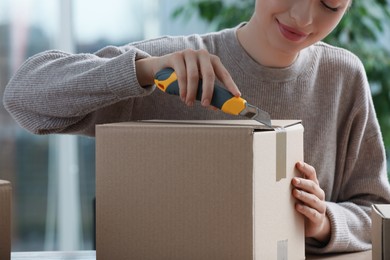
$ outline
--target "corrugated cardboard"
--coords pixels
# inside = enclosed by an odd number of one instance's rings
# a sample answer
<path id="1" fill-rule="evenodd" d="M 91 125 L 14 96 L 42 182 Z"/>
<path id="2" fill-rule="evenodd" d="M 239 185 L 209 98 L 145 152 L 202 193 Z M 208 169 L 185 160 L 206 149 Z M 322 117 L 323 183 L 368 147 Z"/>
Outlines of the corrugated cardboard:
<path id="1" fill-rule="evenodd" d="M 173 260 L 206 260 L 287 259 L 296 260 L 305 258 L 304 245 L 304 227 L 303 218 L 294 211 L 294 200 L 291 195 L 291 178 L 297 174 L 295 163 L 303 158 L 303 128 L 299 121 L 278 121 L 273 124 L 285 127 L 275 130 L 265 129 L 253 121 L 205 121 L 201 122 L 140 122 L 97 125 L 96 141 L 97 177 L 96 211 L 97 236 L 96 247 L 98 260 L 114 259 Z"/>
<path id="2" fill-rule="evenodd" d="M 7 181 L 0 180 L 0 260 L 9 260 L 11 253 L 11 184 Z"/>
<path id="3" fill-rule="evenodd" d="M 371 216 L 372 220 L 372 253 L 373 259 L 384 260 L 390 260 L 390 204 L 377 204 L 372 206 L 372 212 Z"/>

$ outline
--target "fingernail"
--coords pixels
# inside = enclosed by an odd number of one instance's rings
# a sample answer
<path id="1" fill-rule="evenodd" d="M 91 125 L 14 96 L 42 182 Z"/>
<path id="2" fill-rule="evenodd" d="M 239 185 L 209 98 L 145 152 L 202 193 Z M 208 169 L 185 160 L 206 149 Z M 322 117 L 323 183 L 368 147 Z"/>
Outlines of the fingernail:
<path id="1" fill-rule="evenodd" d="M 295 185 L 299 185 L 300 183 L 300 179 L 295 177 L 293 178 Z"/>
<path id="2" fill-rule="evenodd" d="M 210 105 L 210 103 L 208 99 L 204 99 L 202 102 L 202 106 L 206 106 L 206 107 Z"/>

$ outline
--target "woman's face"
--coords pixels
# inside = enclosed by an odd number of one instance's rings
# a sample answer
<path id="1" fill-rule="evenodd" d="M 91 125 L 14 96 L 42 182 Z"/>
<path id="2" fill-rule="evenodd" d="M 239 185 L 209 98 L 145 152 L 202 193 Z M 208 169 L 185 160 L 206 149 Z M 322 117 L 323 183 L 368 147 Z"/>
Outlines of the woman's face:
<path id="1" fill-rule="evenodd" d="M 292 54 L 298 52 L 304 48 L 313 44 L 325 38 L 337 25 L 348 8 L 351 0 L 257 0 L 254 19 L 257 24 L 258 32 L 267 39 L 270 48 L 277 48 L 277 50 Z"/>

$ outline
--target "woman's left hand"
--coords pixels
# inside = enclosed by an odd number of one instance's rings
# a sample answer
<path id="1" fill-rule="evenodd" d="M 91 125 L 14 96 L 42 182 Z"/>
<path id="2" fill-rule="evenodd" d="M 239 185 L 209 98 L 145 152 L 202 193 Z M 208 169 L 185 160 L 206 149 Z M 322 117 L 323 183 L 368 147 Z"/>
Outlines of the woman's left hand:
<path id="1" fill-rule="evenodd" d="M 297 162 L 296 167 L 302 174 L 303 178 L 295 177 L 292 180 L 293 189 L 292 194 L 298 201 L 295 207 L 297 211 L 305 217 L 305 233 L 306 237 L 311 237 L 323 243 L 327 243 L 329 241 L 331 232 L 329 219 L 326 213 L 325 192 L 320 188 L 315 169 L 311 166 L 303 162 Z"/>

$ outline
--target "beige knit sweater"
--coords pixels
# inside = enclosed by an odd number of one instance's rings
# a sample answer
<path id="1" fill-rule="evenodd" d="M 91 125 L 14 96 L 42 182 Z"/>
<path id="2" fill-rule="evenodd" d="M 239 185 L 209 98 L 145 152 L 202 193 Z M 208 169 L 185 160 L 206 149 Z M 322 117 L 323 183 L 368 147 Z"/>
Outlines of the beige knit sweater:
<path id="1" fill-rule="evenodd" d="M 150 56 L 157 56 L 187 48 L 204 48 L 220 57 L 235 81 L 245 99 L 269 112 L 273 119 L 301 119 L 305 128 L 304 140 L 305 161 L 316 168 L 320 184 L 326 193 L 327 213 L 331 221 L 331 241 L 323 247 L 311 239 L 307 240 L 307 251 L 318 253 L 363 250 L 370 249 L 370 206 L 374 203 L 390 203 L 390 189 L 387 177 L 385 154 L 380 129 L 377 121 L 365 72 L 360 60 L 348 51 L 320 43 L 303 50 L 293 65 L 282 69 L 270 68 L 259 65 L 246 53 L 236 38 L 236 28 L 205 35 L 193 35 L 185 37 L 167 37 L 135 43 L 120 47 L 109 46 L 93 54 L 70 54 L 58 51 L 47 51 L 28 59 L 8 84 L 4 96 L 4 105 L 22 127 L 36 134 L 66 133 L 94 135 L 95 124 L 145 119 L 219 119 L 234 118 L 219 111 L 206 110 L 198 104 L 193 107 L 187 107 L 176 97 L 162 93 L 153 86 L 142 88 L 137 81 L 135 71 L 135 60 Z"/>

